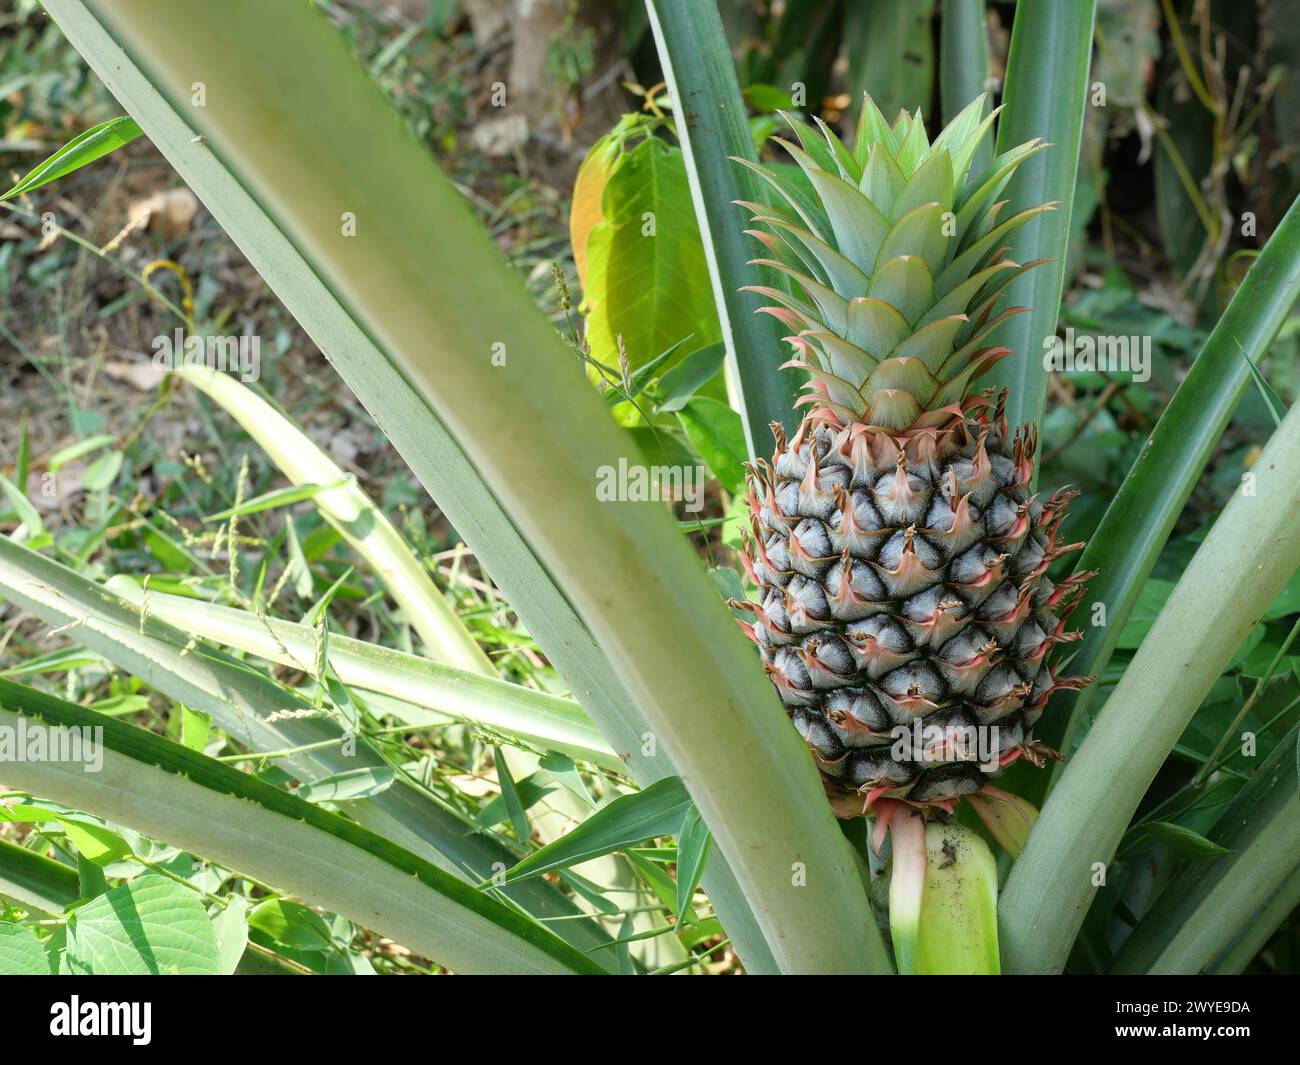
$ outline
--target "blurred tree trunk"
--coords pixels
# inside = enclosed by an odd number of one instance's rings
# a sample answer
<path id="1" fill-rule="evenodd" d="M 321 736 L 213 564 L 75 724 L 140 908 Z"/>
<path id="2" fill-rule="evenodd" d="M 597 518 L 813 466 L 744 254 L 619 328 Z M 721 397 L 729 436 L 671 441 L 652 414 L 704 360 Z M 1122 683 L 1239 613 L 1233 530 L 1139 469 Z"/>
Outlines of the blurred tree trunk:
<path id="1" fill-rule="evenodd" d="M 504 114 L 484 122 L 507 131 L 504 140 L 485 133 L 482 147 L 509 150 L 510 142 L 538 133 L 545 141 L 557 137 L 562 145 L 590 143 L 614 124 L 627 105 L 619 83 L 631 71 L 623 55 L 620 28 L 620 5 L 612 0 L 461 0 L 479 50 L 491 49 L 500 39 L 509 38 L 509 58 L 504 81 L 508 103 Z"/>

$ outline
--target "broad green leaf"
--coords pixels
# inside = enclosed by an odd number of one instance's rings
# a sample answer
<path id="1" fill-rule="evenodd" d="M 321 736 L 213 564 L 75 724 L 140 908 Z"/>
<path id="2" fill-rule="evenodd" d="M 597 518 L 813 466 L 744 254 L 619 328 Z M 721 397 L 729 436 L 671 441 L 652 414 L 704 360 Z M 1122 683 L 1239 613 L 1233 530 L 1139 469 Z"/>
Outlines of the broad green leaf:
<path id="1" fill-rule="evenodd" d="M 0 197 L 1 202 L 32 191 L 75 171 L 139 137 L 141 129 L 132 118 L 123 116 L 105 121 L 82 133 L 37 166 Z"/>
<path id="2" fill-rule="evenodd" d="M 133 852 L 129 843 L 116 832 L 96 823 L 61 816 L 59 820 L 68 838 L 76 847 L 79 855 L 101 867 L 132 856 Z"/>
<path id="3" fill-rule="evenodd" d="M 219 975 L 219 957 L 215 932 L 197 893 L 157 874 L 148 874 L 117 887 L 73 911 L 68 920 L 67 945 L 63 963 L 66 972 L 82 975 Z"/>
<path id="4" fill-rule="evenodd" d="M 312 909 L 286 899 L 272 899 L 258 904 L 248 916 L 248 926 L 263 933 L 279 944 L 291 948 L 309 950 L 326 950 L 332 945 L 332 936 L 328 925 L 324 919 Z"/>
<path id="5" fill-rule="evenodd" d="M 661 411 L 670 412 L 679 410 L 721 370 L 725 360 L 725 346 L 720 342 L 695 349 L 662 376 L 659 385 L 660 401 L 657 408 Z"/>
<path id="6" fill-rule="evenodd" d="M 202 753 L 205 749 L 211 729 L 211 717 L 184 704 L 180 704 L 181 714 L 181 728 L 182 742 L 187 748 Z"/>
<path id="7" fill-rule="evenodd" d="M 681 150 L 656 137 L 648 137 L 618 159 L 605 185 L 602 201 L 603 221 L 591 229 L 587 244 L 587 284 L 584 297 L 587 314 L 587 338 L 593 359 L 618 370 L 620 337 L 633 370 L 688 335 L 694 336 L 697 347 L 720 339 L 700 233 L 695 218 Z"/>
<path id="8" fill-rule="evenodd" d="M 744 431 L 739 416 L 727 405 L 706 397 L 697 396 L 685 404 L 676 415 L 689 440 L 727 491 L 734 495 L 743 492 L 745 452 Z"/>
<path id="9" fill-rule="evenodd" d="M 639 792 L 621 796 L 603 807 L 559 840 L 532 853 L 507 871 L 503 879 L 507 882 L 526 876 L 536 876 L 557 869 L 574 865 L 598 856 L 620 850 L 647 839 L 672 834 L 680 828 L 691 801 L 680 779 L 666 778 Z"/>
<path id="10" fill-rule="evenodd" d="M 79 856 L 101 866 L 133 856 L 133 851 L 129 843 L 116 832 L 85 817 L 39 806 L 17 803 L 0 806 L 0 814 L 13 823 L 56 824 L 77 848 Z"/>
<path id="11" fill-rule="evenodd" d="M 33 930 L 22 925 L 0 921 L 0 975 L 21 976 L 53 975 L 51 959 L 42 943 Z"/>
<path id="12" fill-rule="evenodd" d="M 610 134 L 597 140 L 587 154 L 580 166 L 574 182 L 570 213 L 570 239 L 579 280 L 585 292 L 588 284 L 587 247 L 591 231 L 605 220 L 602 208 L 602 201 L 608 180 L 620 158 L 620 137 Z"/>
<path id="13" fill-rule="evenodd" d="M 219 972 L 225 976 L 234 973 L 247 948 L 249 921 L 249 905 L 246 899 L 238 895 L 228 895 L 225 907 L 212 915 L 211 920 L 217 943 Z"/>

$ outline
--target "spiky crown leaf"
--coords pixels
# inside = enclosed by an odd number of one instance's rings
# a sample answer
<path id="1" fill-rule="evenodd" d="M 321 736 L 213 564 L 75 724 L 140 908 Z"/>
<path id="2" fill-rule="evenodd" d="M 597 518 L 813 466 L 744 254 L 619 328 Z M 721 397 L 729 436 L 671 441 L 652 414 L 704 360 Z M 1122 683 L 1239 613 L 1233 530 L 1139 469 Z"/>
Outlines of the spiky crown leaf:
<path id="1" fill-rule="evenodd" d="M 794 331 L 795 365 L 809 374 L 808 394 L 800 400 L 846 423 L 858 422 L 894 431 L 941 426 L 958 414 L 972 382 L 1011 350 L 982 344 L 996 325 L 1027 308 L 992 311 L 1013 278 L 1045 260 L 1021 264 L 1009 259 L 1006 241 L 1031 218 L 1056 205 L 1031 206 L 999 222 L 1006 201 L 997 200 L 1019 165 L 1048 145 L 1037 138 L 1001 154 L 978 174 L 971 174 L 972 159 L 1000 108 L 982 118 L 985 95 L 972 102 L 929 144 L 921 115 L 902 112 L 891 127 L 868 94 L 864 103 L 851 150 L 818 118 L 816 130 L 786 114 L 799 145 L 777 138 L 804 173 L 816 196 L 809 197 L 800 182 L 776 169 L 747 163 L 780 193 L 784 207 L 741 202 L 765 229 L 747 231 L 769 249 L 773 258 L 754 260 L 790 276 L 796 295 L 767 286 L 750 287 L 780 305 L 764 308 Z"/>

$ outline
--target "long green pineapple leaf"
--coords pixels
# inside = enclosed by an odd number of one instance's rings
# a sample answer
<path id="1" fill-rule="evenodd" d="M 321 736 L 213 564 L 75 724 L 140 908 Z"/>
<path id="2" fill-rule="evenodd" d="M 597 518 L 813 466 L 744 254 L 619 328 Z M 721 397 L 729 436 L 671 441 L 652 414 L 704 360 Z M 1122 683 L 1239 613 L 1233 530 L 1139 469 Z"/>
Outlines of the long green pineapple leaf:
<path id="1" fill-rule="evenodd" d="M 779 369 L 788 356 L 776 319 L 755 312 L 765 303 L 759 295 L 741 290 L 746 285 L 773 283 L 771 276 L 759 278 L 759 268 L 748 264 L 754 257 L 752 245 L 736 221 L 736 201 L 767 202 L 768 192 L 758 175 L 734 162 L 732 157 L 758 162 L 726 35 L 714 0 L 648 0 L 646 5 L 665 78 L 673 98 L 679 136 L 701 233 L 709 236 L 704 245 L 727 353 L 729 377 L 745 428 L 749 457 L 767 453 L 771 442 L 770 424 L 777 421 L 792 430 L 799 382 Z"/>
<path id="2" fill-rule="evenodd" d="M 399 363 L 387 364 L 437 410 L 609 655 L 650 726 L 642 746 L 669 751 L 710 827 L 779 966 L 790 970 L 873 971 L 888 965 L 850 855 L 819 795 L 815 772 L 716 592 L 665 510 L 654 503 L 601 504 L 594 492 L 597 471 L 634 455 L 627 435 L 612 424 L 574 359 L 443 174 L 402 128 L 321 14 L 307 7 L 234 1 L 217 10 L 179 8 L 157 0 L 88 5 L 131 50 L 130 67 L 186 101 L 196 80 L 207 87 L 207 104 L 188 113 L 201 143 L 171 141 L 164 151 L 217 153 L 336 296 Z M 110 88 L 121 88 L 119 72 L 99 63 Z M 368 395 L 385 426 L 387 398 Z M 51 11 L 71 11 L 73 0 L 50 0 Z M 127 102 L 148 134 L 151 117 Z M 275 100 L 277 123 L 265 123 L 267 101 Z M 471 546 L 483 554 L 468 529 L 451 515 Z"/>
<path id="3" fill-rule="evenodd" d="M 446 666 L 419 656 L 331 633 L 326 648 L 329 665 L 344 684 L 407 702 L 423 724 L 437 719 L 429 710 L 485 725 L 522 738 L 546 750 L 556 750 L 620 773 L 625 768 L 579 705 L 568 699 Z M 214 643 L 312 673 L 319 655 L 318 633 L 308 626 L 254 614 L 248 611 L 164 593 L 145 592 L 130 578 L 116 577 L 108 582 L 107 588 L 146 610 L 148 615 Z"/>
<path id="4" fill-rule="evenodd" d="M 124 600 L 53 561 L 0 536 L 0 596 L 54 626 L 65 627 L 68 635 L 169 697 L 208 714 L 225 733 L 249 749 L 267 751 L 311 747 L 279 761 L 304 782 L 351 770 L 388 764 L 362 739 L 352 754 L 343 753 L 341 727 L 334 719 L 312 711 L 312 704 L 243 663 L 200 643 L 191 644 L 190 634 L 142 613 Z M 476 881 L 491 877 L 498 867 L 513 864 L 516 856 L 400 778 L 394 786 L 373 797 L 348 803 L 347 811 L 359 821 L 454 874 Z M 557 889 L 545 884 L 546 890 L 507 895 L 536 916 L 565 917 L 556 928 L 583 950 L 607 944 L 610 938 L 592 922 L 572 919 L 581 912 Z"/>
<path id="5" fill-rule="evenodd" d="M 46 760 L 7 762 L 5 783 L 98 815 L 199 854 L 342 915 L 460 972 L 555 973 L 601 973 L 600 966 L 545 928 L 384 837 L 198 753 L 139 728 L 5 680 L 0 680 L 0 724 L 16 729 L 21 720 L 32 726 L 102 729 L 103 766 L 89 773 L 83 763 Z"/>
<path id="6" fill-rule="evenodd" d="M 1242 282 L 1161 417 L 1144 448 L 1111 503 L 1079 563 L 1078 569 L 1098 571 L 1076 616 L 1085 620 L 1083 638 L 1072 659 L 1072 672 L 1099 674 L 1105 669 L 1122 630 L 1181 511 L 1212 456 L 1251 379 L 1251 365 L 1260 363 L 1300 295 L 1300 202 L 1295 200 Z M 1066 696 L 1039 723 L 1035 732 L 1046 744 L 1069 753 L 1078 727 L 1099 699 L 1101 690 L 1095 685 L 1078 696 Z M 1059 779 L 1060 769 L 1050 778 L 1039 772 L 1027 780 L 1026 796 L 1039 803 L 1051 780 Z M 1095 604 L 1105 604 L 1106 624 L 1093 627 L 1090 623 Z"/>
<path id="7" fill-rule="evenodd" d="M 943 125 L 952 121 L 969 102 L 988 90 L 990 72 L 989 40 L 985 0 L 942 0 L 940 22 L 940 91 Z M 971 173 L 980 174 L 991 158 L 991 145 L 982 139 L 972 159 Z"/>
<path id="8" fill-rule="evenodd" d="M 1297 741 L 1300 730 L 1293 729 L 1241 790 L 1207 834 L 1209 839 L 1229 852 L 1209 860 L 1187 862 L 1154 901 L 1115 957 L 1112 973 L 1198 973 L 1204 971 L 1295 869 L 1300 859 L 1300 782 L 1297 778 Z"/>
<path id="9" fill-rule="evenodd" d="M 1215 961 L 1210 971 L 1216 974 L 1240 974 L 1258 955 L 1279 928 L 1300 904 L 1300 863 L 1257 912 L 1249 917 L 1237 937 Z"/>
<path id="10" fill-rule="evenodd" d="M 0 840 L 0 896 L 7 897 L 44 914 L 57 915 L 80 897 L 78 873 L 75 869 L 6 840 Z"/>
<path id="11" fill-rule="evenodd" d="M 1300 564 L 1300 415 L 1300 406 L 1288 413 L 1251 470 L 1252 484 L 1240 487 L 1196 553 L 1130 665 L 1048 799 L 1005 886 L 999 909 L 1005 967 L 1012 972 L 1054 972 L 1063 966 L 1103 873 L 1150 783 L 1216 679 L 1281 588 Z"/>
<path id="12" fill-rule="evenodd" d="M 448 430 L 428 401 L 407 379 L 376 337 L 334 291 L 315 260 L 286 235 L 276 218 L 253 197 L 214 147 L 195 134 L 190 82 L 171 101 L 98 13 L 108 8 L 78 0 L 43 0 L 46 9 L 116 97 L 137 118 L 154 144 L 198 195 L 267 283 L 327 356 L 476 555 L 616 750 L 628 755 L 630 769 L 642 786 L 681 773 L 662 745 L 645 746 L 646 724 L 604 653 L 555 580 L 476 469 L 464 444 Z M 749 902 L 721 854 L 714 850 L 704 884 L 749 972 L 774 972 L 777 964 L 761 933 Z M 338 143 L 335 131 L 327 128 L 319 143 L 328 146 Z"/>
<path id="13" fill-rule="evenodd" d="M 1069 3 L 1028 3 L 1016 5 L 1003 97 L 1006 105 L 999 119 L 996 150 L 999 154 L 1036 137 L 1055 145 L 1021 165 L 1002 195 L 1013 203 L 1060 202 L 1059 209 L 1031 220 L 1017 237 L 1016 254 L 1020 262 L 1048 258 L 1047 264 L 1024 274 L 1009 285 L 1004 298 L 1009 305 L 1028 306 L 1030 312 L 1014 317 L 996 331 L 991 342 L 1012 347 L 1014 355 L 1001 361 L 981 382 L 981 387 L 1008 386 L 1007 418 L 1011 424 L 1040 421 L 1045 407 L 1048 371 L 1043 366 L 1044 339 L 1055 334 L 1063 287 L 1067 248 L 1087 94 L 1096 0 L 1073 0 Z"/>

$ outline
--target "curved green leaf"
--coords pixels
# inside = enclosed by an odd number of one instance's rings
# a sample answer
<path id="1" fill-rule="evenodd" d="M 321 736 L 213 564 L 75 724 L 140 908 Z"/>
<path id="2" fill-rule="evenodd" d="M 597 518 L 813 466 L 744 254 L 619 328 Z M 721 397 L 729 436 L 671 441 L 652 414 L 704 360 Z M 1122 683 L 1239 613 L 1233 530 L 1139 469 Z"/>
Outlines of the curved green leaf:
<path id="1" fill-rule="evenodd" d="M 375 833 L 150 732 L 0 679 L 0 724 L 16 729 L 20 720 L 47 726 L 102 729 L 103 770 L 92 774 L 81 763 L 25 760 L 5 764 L 8 784 L 98 815 L 206 857 L 375 930 L 460 972 L 601 972 L 591 960 L 533 921 Z"/>
<path id="2" fill-rule="evenodd" d="M 328 664 L 345 685 L 394 697 L 413 707 L 412 724 L 434 720 L 429 710 L 482 723 L 546 748 L 558 750 L 617 772 L 626 768 L 576 702 L 490 677 L 470 673 L 389 648 L 331 633 L 324 648 Z M 321 648 L 317 632 L 308 626 L 257 615 L 241 610 L 163 593 L 144 593 L 131 578 L 113 577 L 106 586 L 160 620 L 218 644 L 313 674 Z"/>
<path id="3" fill-rule="evenodd" d="M 195 891 L 158 874 L 147 874 L 111 889 L 70 913 L 66 928 L 66 947 L 60 971 L 75 975 L 219 975 L 220 959 L 215 930 Z"/>
<path id="4" fill-rule="evenodd" d="M 51 959 L 44 946 L 33 930 L 24 926 L 0 921 L 0 975 L 36 976 L 43 975 L 52 975 L 53 969 Z"/>
<path id="5" fill-rule="evenodd" d="M 0 197 L 1 202 L 30 192 L 67 175 L 91 163 L 139 137 L 143 132 L 132 117 L 122 116 L 101 123 L 82 133 L 37 166 Z"/>
<path id="6" fill-rule="evenodd" d="M 693 211 L 682 151 L 651 135 L 620 157 L 608 179 L 602 198 L 602 220 L 588 236 L 584 304 L 591 357 L 618 373 L 620 368 L 620 337 L 630 369 L 640 368 L 666 349 L 690 336 L 692 348 L 716 342 L 721 335 L 711 298 L 703 245 Z"/>

